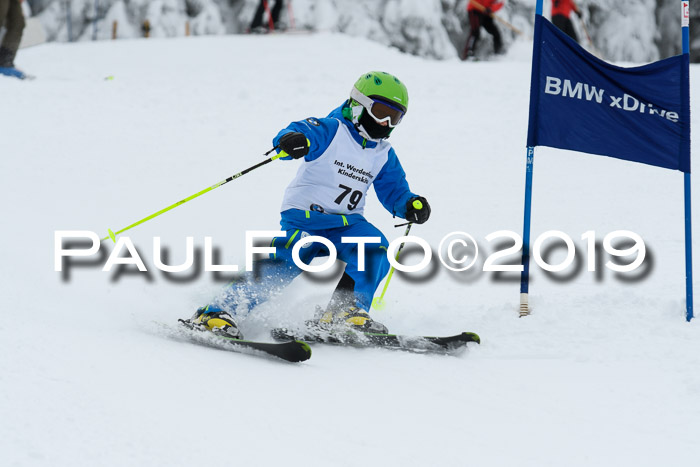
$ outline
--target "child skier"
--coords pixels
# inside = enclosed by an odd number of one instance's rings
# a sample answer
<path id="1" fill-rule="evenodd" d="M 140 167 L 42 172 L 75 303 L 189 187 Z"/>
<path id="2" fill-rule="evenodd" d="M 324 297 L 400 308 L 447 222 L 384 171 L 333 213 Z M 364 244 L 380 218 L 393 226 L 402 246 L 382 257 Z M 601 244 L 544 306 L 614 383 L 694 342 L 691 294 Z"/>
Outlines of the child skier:
<path id="1" fill-rule="evenodd" d="M 405 85 L 391 74 L 374 71 L 362 75 L 351 89 L 350 98 L 324 118 L 311 118 L 291 123 L 273 139 L 273 145 L 288 154 L 283 159 L 303 159 L 295 178 L 286 189 L 281 208 L 281 225 L 287 236 L 274 238 L 270 246 L 276 247 L 276 254 L 256 263 L 255 278 L 251 275 L 230 285 L 210 304 L 201 308 L 184 324 L 235 338 L 242 338 L 236 321 L 290 282 L 303 271 L 291 260 L 294 245 L 308 235 L 324 237 L 334 244 L 339 259 L 346 262 L 345 276 L 350 284 L 350 299 L 333 304 L 318 319 L 317 324 L 328 327 L 347 326 L 367 332 L 388 332 L 385 326 L 371 319 L 368 313 L 375 290 L 390 269 L 386 255 L 388 242 L 384 235 L 362 216 L 367 192 L 372 184 L 379 200 L 392 215 L 420 224 L 428 220 L 431 210 L 426 199 L 411 192 L 399 160 L 387 139 L 407 111 L 408 95 Z M 326 247 L 316 242 L 303 246 L 299 251 L 300 260 L 307 264 L 315 257 L 329 254 Z M 360 270 L 358 262 L 358 243 L 344 243 L 341 238 L 374 236 L 365 245 L 364 271 Z"/>

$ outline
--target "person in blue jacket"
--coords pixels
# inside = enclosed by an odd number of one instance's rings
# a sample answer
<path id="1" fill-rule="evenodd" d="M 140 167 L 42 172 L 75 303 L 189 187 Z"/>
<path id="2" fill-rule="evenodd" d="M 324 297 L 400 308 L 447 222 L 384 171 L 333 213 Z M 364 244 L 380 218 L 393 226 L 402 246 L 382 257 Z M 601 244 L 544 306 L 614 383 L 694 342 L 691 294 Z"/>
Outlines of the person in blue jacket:
<path id="1" fill-rule="evenodd" d="M 408 93 L 405 85 L 392 74 L 374 71 L 362 75 L 351 89 L 350 98 L 324 118 L 311 118 L 291 123 L 273 139 L 274 146 L 286 154 L 282 159 L 303 159 L 296 176 L 286 189 L 281 208 L 281 226 L 287 235 L 271 240 L 277 252 L 268 259 L 256 262 L 256 278 L 249 277 L 231 284 L 209 305 L 200 308 L 188 322 L 191 326 L 236 338 L 242 338 L 236 321 L 290 282 L 303 271 L 292 260 L 293 245 L 308 236 L 322 236 L 334 244 L 339 259 L 345 262 L 344 287 L 349 292 L 331 304 L 318 318 L 318 324 L 329 327 L 347 326 L 367 332 L 388 332 L 385 326 L 371 319 L 369 311 L 374 293 L 391 267 L 386 256 L 388 244 L 386 237 L 363 216 L 368 188 L 373 185 L 380 202 L 391 214 L 416 223 L 424 223 L 429 219 L 431 209 L 426 199 L 411 192 L 404 171 L 394 150 L 387 140 L 408 109 Z M 322 243 L 313 242 L 300 247 L 299 258 L 308 265 L 315 257 L 329 254 L 327 249 Z M 364 269 L 358 263 L 358 242 L 344 243 L 341 238 L 364 237 Z"/>

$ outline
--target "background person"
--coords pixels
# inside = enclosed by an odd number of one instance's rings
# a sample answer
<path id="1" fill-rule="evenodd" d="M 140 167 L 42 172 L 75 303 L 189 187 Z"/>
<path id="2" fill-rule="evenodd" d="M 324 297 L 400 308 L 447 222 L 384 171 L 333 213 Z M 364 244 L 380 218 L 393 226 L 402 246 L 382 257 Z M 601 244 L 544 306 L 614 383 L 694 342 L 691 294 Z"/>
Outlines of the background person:
<path id="1" fill-rule="evenodd" d="M 266 10 L 268 11 L 271 17 L 272 27 L 274 29 L 278 29 L 280 13 L 284 5 L 284 0 L 275 0 L 275 4 L 271 10 L 269 8 L 269 0 L 260 0 L 259 4 L 250 26 L 250 31 L 255 32 L 270 29 L 270 22 L 263 24 L 263 17 Z"/>
<path id="2" fill-rule="evenodd" d="M 466 42 L 464 51 L 461 58 L 464 60 L 475 55 L 480 37 L 480 30 L 482 26 L 487 32 L 493 36 L 494 44 L 494 53 L 501 54 L 503 45 L 500 33 L 494 22 L 493 13 L 497 11 L 503 7 L 503 3 L 498 0 L 469 0 L 467 8 L 470 31 Z"/>
<path id="3" fill-rule="evenodd" d="M 0 27 L 5 27 L 6 31 L 1 43 L 0 44 L 0 68 L 11 69 L 15 69 L 14 61 L 19 47 L 25 25 L 25 21 L 21 5 L 21 0 L 0 0 Z"/>
<path id="4" fill-rule="evenodd" d="M 573 0 L 552 0 L 552 8 L 551 13 L 552 23 L 574 40 L 578 42 L 577 36 L 570 16 L 572 12 L 576 13 L 580 18 L 582 14 Z"/>

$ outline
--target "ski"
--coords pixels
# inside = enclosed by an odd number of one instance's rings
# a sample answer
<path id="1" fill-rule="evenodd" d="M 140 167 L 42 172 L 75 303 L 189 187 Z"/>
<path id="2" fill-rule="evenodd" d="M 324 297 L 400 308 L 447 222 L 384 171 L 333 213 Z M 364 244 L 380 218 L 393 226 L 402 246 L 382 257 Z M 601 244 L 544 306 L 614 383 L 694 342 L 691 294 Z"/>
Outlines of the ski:
<path id="1" fill-rule="evenodd" d="M 308 360 L 311 356 L 311 350 L 308 344 L 299 340 L 293 339 L 287 339 L 286 342 L 273 342 L 273 343 L 253 341 L 228 337 L 214 334 L 210 332 L 197 330 L 188 325 L 184 320 L 179 320 L 178 335 L 198 344 L 220 349 L 244 354 L 273 357 L 281 359 L 289 362 L 302 362 Z"/>
<path id="2" fill-rule="evenodd" d="M 476 333 L 466 332 L 452 336 L 439 337 L 429 336 L 412 336 L 358 332 L 346 329 L 338 330 L 310 329 L 299 331 L 286 328 L 275 328 L 270 333 L 275 340 L 299 339 L 307 342 L 340 345 L 355 347 L 371 347 L 384 348 L 422 353 L 439 353 L 450 354 L 464 350 L 469 342 L 480 343 L 480 338 Z"/>
<path id="3" fill-rule="evenodd" d="M 27 74 L 19 69 L 12 67 L 0 67 L 0 75 L 4 75 L 9 77 L 13 77 L 22 80 L 31 80 L 35 79 L 35 76 Z"/>

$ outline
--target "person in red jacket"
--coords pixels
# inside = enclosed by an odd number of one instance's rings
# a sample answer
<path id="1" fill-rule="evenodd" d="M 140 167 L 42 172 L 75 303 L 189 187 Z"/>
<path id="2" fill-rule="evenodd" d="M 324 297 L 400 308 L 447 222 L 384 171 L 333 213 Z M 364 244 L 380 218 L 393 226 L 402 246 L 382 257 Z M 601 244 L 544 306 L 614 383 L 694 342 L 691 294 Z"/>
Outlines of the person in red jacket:
<path id="1" fill-rule="evenodd" d="M 502 52 L 502 39 L 500 33 L 493 20 L 493 13 L 503 7 L 503 3 L 498 0 L 469 0 L 467 8 L 470 28 L 470 32 L 461 59 L 465 60 L 470 57 L 474 56 L 480 37 L 480 28 L 483 27 L 487 32 L 493 36 L 495 53 L 498 54 Z"/>
<path id="2" fill-rule="evenodd" d="M 573 0 L 552 0 L 552 9 L 551 11 L 552 23 L 574 40 L 578 42 L 577 36 L 572 22 L 570 16 L 572 12 L 576 13 L 581 18 L 581 13 Z"/>

